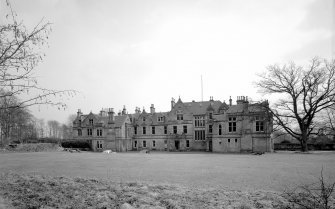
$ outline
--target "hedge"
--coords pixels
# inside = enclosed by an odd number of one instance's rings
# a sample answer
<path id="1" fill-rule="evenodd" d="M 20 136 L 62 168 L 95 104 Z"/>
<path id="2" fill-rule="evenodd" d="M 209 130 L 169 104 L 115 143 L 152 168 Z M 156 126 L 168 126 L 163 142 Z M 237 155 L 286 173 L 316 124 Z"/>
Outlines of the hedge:
<path id="1" fill-rule="evenodd" d="M 86 141 L 62 141 L 61 144 L 62 147 L 67 148 L 75 148 L 86 149 L 90 149 L 90 143 Z"/>

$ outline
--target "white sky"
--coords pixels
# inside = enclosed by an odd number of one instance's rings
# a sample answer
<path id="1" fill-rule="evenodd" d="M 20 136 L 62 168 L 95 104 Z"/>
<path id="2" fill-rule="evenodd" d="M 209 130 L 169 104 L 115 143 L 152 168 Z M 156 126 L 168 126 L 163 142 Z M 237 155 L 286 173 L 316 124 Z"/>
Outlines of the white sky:
<path id="1" fill-rule="evenodd" d="M 306 62 L 315 56 L 330 58 L 332 53 L 332 24 L 335 24 L 333 13 L 333 0 L 207 0 L 176 0 L 172 1 L 154 0 L 121 0 L 117 1 L 103 0 L 99 1 L 89 0 L 14 0 L 11 4 L 27 26 L 35 26 L 43 17 L 53 23 L 49 42 L 50 48 L 45 50 L 47 56 L 36 72 L 41 86 L 53 89 L 74 89 L 81 92 L 67 101 L 68 107 L 65 111 L 59 111 L 55 108 L 42 106 L 31 108 L 36 118 L 54 119 L 65 123 L 70 114 L 75 114 L 79 108 L 85 113 L 92 111 L 98 113 L 101 108 L 112 107 L 118 112 L 125 104 L 129 113 L 134 112 L 135 106 L 144 107 L 148 111 L 151 104 L 155 105 L 157 111 L 169 111 L 171 97 L 178 99 L 179 95 L 183 101 L 201 100 L 201 75 L 203 76 L 204 100 L 208 100 L 210 96 L 225 102 L 232 96 L 234 103 L 237 96 L 248 96 L 255 100 L 263 99 L 263 95 L 259 94 L 253 84 L 257 78 L 256 74 L 264 71 L 267 65 L 289 61 Z"/>

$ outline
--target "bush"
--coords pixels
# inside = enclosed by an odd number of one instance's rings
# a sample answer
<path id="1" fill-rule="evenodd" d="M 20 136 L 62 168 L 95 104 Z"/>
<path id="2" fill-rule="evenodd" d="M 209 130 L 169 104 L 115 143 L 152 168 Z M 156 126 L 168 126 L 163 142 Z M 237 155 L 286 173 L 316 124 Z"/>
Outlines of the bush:
<path id="1" fill-rule="evenodd" d="M 15 148 L 11 149 L 11 151 L 22 152 L 35 152 L 52 151 L 59 151 L 60 149 L 59 145 L 58 144 L 48 143 L 35 143 L 33 144 L 18 144 Z"/>
<path id="2" fill-rule="evenodd" d="M 323 172 L 321 170 L 321 175 L 316 183 L 309 185 L 298 186 L 295 190 L 288 192 L 283 193 L 285 195 L 290 204 L 287 208 L 298 209 L 302 208 L 307 209 L 335 209 L 335 201 L 333 196 L 332 196 L 334 192 L 335 182 L 331 183 L 327 183 L 323 176 Z"/>
<path id="3" fill-rule="evenodd" d="M 86 149 L 84 150 L 90 149 L 90 145 L 89 142 L 85 141 L 63 141 L 62 143 L 61 141 L 61 146 L 65 148 L 71 148 Z"/>

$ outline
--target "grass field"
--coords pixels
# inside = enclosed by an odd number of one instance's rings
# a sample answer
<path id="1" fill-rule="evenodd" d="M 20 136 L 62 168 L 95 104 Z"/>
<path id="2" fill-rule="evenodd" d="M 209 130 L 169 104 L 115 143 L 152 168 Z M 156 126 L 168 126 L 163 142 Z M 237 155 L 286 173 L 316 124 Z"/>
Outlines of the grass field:
<path id="1" fill-rule="evenodd" d="M 271 153 L 259 156 L 255 155 L 196 153 L 153 153 L 149 154 L 135 153 L 127 153 L 107 154 L 87 152 L 78 153 L 58 152 L 39 152 L 37 153 L 0 153 L 0 173 L 12 171 L 16 173 L 33 174 L 38 174 L 52 176 L 83 177 L 96 178 L 120 182 L 141 182 L 153 184 L 174 184 L 188 187 L 205 188 L 218 188 L 232 190 L 250 191 L 260 190 L 283 191 L 286 187 L 314 182 L 319 178 L 322 167 L 325 178 L 335 182 L 335 152 L 328 152 L 308 154 L 286 153 Z"/>

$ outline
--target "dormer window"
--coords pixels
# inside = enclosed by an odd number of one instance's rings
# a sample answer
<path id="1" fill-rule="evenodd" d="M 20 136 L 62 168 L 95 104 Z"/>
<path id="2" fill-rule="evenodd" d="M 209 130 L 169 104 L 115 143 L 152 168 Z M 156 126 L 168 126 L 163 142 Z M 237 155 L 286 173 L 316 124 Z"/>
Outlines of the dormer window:
<path id="1" fill-rule="evenodd" d="M 213 119 L 213 113 L 211 111 L 209 114 L 209 119 Z"/>
<path id="2" fill-rule="evenodd" d="M 163 122 L 164 121 L 164 117 L 163 116 L 159 116 L 158 118 L 158 122 Z"/>
<path id="3" fill-rule="evenodd" d="M 177 120 L 183 120 L 183 115 L 181 110 L 178 110 L 177 113 Z"/>
<path id="4" fill-rule="evenodd" d="M 93 125 L 93 119 L 89 119 L 89 125 Z"/>

